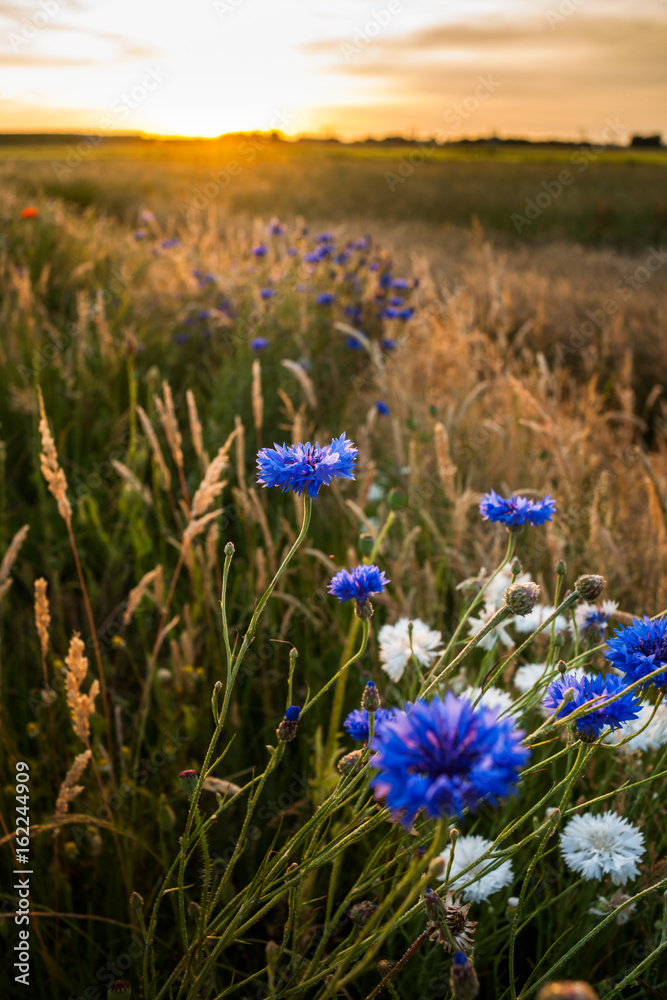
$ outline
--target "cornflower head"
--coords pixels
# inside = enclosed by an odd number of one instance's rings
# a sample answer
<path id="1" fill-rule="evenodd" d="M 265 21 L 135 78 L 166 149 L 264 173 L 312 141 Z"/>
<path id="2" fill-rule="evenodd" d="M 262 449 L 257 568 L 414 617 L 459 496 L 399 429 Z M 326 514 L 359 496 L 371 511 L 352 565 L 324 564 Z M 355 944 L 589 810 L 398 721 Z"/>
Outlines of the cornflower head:
<path id="1" fill-rule="evenodd" d="M 515 728 L 511 718 L 498 719 L 498 711 L 479 706 L 474 708 L 467 698 L 458 698 L 449 690 L 443 698 L 436 697 L 429 703 L 423 700 L 408 705 L 391 720 L 386 720 L 372 739 L 371 748 L 376 752 L 371 762 L 378 773 L 371 781 L 377 799 L 383 799 L 394 816 L 408 829 L 422 808 L 431 818 L 452 814 L 460 816 L 466 808 L 473 812 L 483 800 L 494 803 L 510 792 L 518 777 L 518 770 L 529 757 L 529 751 L 520 745 L 524 732 Z"/>
<path id="2" fill-rule="evenodd" d="M 573 697 L 563 705 L 555 718 L 566 718 L 576 710 L 592 701 L 591 711 L 575 719 L 575 730 L 580 739 L 585 742 L 594 742 L 605 727 L 619 728 L 625 723 L 636 719 L 641 707 L 637 693 L 632 691 L 628 692 L 610 704 L 599 707 L 601 703 L 625 690 L 628 682 L 614 674 L 599 674 L 580 677 L 573 673 L 568 673 L 555 679 L 548 687 L 542 703 L 549 714 L 555 713 L 570 688 L 574 692 Z"/>
<path id="3" fill-rule="evenodd" d="M 483 519 L 488 521 L 504 523 L 510 531 L 516 531 L 526 523 L 536 526 L 551 520 L 555 511 L 555 500 L 549 495 L 538 501 L 524 497 L 512 495 L 509 499 L 503 498 L 493 490 L 483 496 L 478 509 Z"/>
<path id="4" fill-rule="evenodd" d="M 332 578 L 327 589 L 329 593 L 336 597 L 341 602 L 355 600 L 355 612 L 359 618 L 371 618 L 373 611 L 369 597 L 375 594 L 381 593 L 390 581 L 385 576 L 384 571 L 380 571 L 377 566 L 363 564 L 348 570 L 341 570 Z"/>
<path id="5" fill-rule="evenodd" d="M 315 499 L 322 485 L 329 485 L 333 478 L 355 479 L 353 472 L 358 451 L 352 442 L 347 440 L 344 433 L 338 438 L 334 438 L 331 443 L 322 449 L 317 442 L 313 447 L 310 443 L 280 446 L 274 443 L 274 449 L 267 448 L 259 450 L 257 458 L 258 483 L 266 487 L 278 486 L 284 493 L 291 489 L 301 497 L 304 489 L 310 497 Z"/>
<path id="6" fill-rule="evenodd" d="M 667 616 L 653 620 L 644 615 L 643 619 L 634 618 L 631 626 L 621 626 L 616 630 L 603 651 L 607 660 L 623 673 L 628 684 L 638 681 L 664 664 L 667 668 Z M 667 686 L 667 669 L 655 677 L 650 682 L 658 688 Z"/>
<path id="7" fill-rule="evenodd" d="M 436 659 L 441 649 L 442 636 L 440 632 L 431 629 L 420 619 L 411 620 L 403 616 L 393 625 L 384 624 L 377 635 L 380 649 L 380 659 L 382 668 L 395 683 L 400 679 L 413 654 L 421 666 L 427 667 Z"/>
<path id="8" fill-rule="evenodd" d="M 368 741 L 369 737 L 369 714 L 368 710 L 362 708 L 350 712 L 344 721 L 343 726 L 355 741 L 364 743 Z M 379 729 L 386 721 L 395 718 L 395 711 L 391 709 L 378 708 L 374 714 L 374 732 L 378 732 Z"/>
<path id="9" fill-rule="evenodd" d="M 600 605 L 592 604 L 585 602 L 578 605 L 574 612 L 575 622 L 579 636 L 592 644 L 599 644 L 604 637 L 608 623 L 612 614 L 618 609 L 617 601 L 607 600 Z"/>
<path id="10" fill-rule="evenodd" d="M 615 885 L 622 885 L 639 874 L 638 864 L 645 851 L 644 838 L 640 831 L 627 820 L 610 810 L 598 816 L 587 814 L 574 816 L 563 829 L 560 841 L 561 851 L 568 867 L 589 880 L 599 879 L 608 874 Z"/>

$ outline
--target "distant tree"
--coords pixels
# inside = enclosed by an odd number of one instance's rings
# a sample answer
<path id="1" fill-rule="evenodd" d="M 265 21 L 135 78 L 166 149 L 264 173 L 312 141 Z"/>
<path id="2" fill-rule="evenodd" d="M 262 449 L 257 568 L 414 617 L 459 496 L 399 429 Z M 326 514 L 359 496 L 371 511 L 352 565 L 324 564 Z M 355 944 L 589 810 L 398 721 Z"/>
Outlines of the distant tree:
<path id="1" fill-rule="evenodd" d="M 635 134 L 631 138 L 630 147 L 640 147 L 644 148 L 647 147 L 654 148 L 662 146 L 662 139 L 661 134 L 657 134 L 644 136 Z"/>

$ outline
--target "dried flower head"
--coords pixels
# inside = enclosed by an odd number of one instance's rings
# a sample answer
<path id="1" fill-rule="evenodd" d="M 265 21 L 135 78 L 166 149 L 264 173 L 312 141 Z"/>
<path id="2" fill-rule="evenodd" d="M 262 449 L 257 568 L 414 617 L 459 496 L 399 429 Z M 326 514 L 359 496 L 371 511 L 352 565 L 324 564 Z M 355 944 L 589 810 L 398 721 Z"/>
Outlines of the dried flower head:
<path id="1" fill-rule="evenodd" d="M 68 811 L 69 805 L 83 790 L 83 786 L 76 784 L 82 776 L 92 755 L 91 751 L 88 749 L 81 753 L 75 758 L 66 775 L 59 790 L 56 802 L 56 808 L 55 812 L 56 818 L 60 818 L 66 815 Z"/>
<path id="2" fill-rule="evenodd" d="M 45 411 L 41 388 L 38 388 L 38 395 L 40 416 L 39 431 L 41 436 L 42 448 L 40 455 L 40 467 L 49 490 L 56 500 L 59 513 L 68 525 L 71 523 L 72 508 L 66 492 L 67 488 L 66 478 L 59 464 L 56 446 L 50 431 Z"/>
<path id="3" fill-rule="evenodd" d="M 505 603 L 514 614 L 522 617 L 528 615 L 536 605 L 540 592 L 539 586 L 533 582 L 525 583 L 513 583 L 505 590 Z"/>
<path id="4" fill-rule="evenodd" d="M 46 656 L 49 639 L 49 630 L 51 619 L 48 599 L 47 594 L 47 581 L 43 578 L 38 578 L 35 582 L 34 586 L 35 590 L 35 601 L 34 606 L 36 627 L 39 638 L 42 656 Z"/>
<path id="5" fill-rule="evenodd" d="M 95 711 L 95 699 L 99 692 L 99 683 L 97 679 L 93 680 L 87 695 L 80 690 L 82 684 L 86 677 L 88 669 L 88 660 L 83 654 L 84 644 L 78 633 L 74 633 L 70 642 L 68 653 L 65 659 L 66 668 L 65 682 L 68 705 L 74 730 L 85 745 L 89 748 L 90 738 L 90 729 L 89 718 Z"/>

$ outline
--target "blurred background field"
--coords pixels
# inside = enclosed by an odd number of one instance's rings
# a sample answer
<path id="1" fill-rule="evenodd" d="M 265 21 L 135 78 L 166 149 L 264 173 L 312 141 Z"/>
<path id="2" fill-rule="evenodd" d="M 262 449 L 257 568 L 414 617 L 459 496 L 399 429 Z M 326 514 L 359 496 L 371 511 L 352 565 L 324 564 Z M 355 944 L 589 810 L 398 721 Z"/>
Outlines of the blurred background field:
<path id="1" fill-rule="evenodd" d="M 122 950 L 133 921 L 127 889 L 152 897 L 179 835 L 183 806 L 176 775 L 199 761 L 208 739 L 210 689 L 220 675 L 219 591 L 222 548 L 235 542 L 230 618 L 239 631 L 294 533 L 298 503 L 255 484 L 256 448 L 293 439 L 327 441 L 345 430 L 361 449 L 357 481 L 318 498 L 308 540 L 268 609 L 257 645 L 265 650 L 232 705 L 238 735 L 225 764 L 229 781 L 247 777 L 282 716 L 289 645 L 299 648 L 296 700 L 336 671 L 350 616 L 325 595 L 330 573 L 359 559 L 388 514 L 389 490 L 399 489 L 405 502 L 380 554 L 393 586 L 378 602 L 374 627 L 404 615 L 419 617 L 450 636 L 465 593 L 457 585 L 498 561 L 505 541 L 480 521 L 476 506 L 483 491 L 554 493 L 558 519 L 522 544 L 521 559 L 548 599 L 554 595 L 556 561 L 569 562 L 568 586 L 579 572 L 602 573 L 623 614 L 658 614 L 666 605 L 667 491 L 665 318 L 667 207 L 662 154 L 630 151 L 603 152 L 519 235 L 510 219 L 570 162 L 571 150 L 434 151 L 392 192 L 385 177 L 411 149 L 321 148 L 262 139 L 252 155 L 240 143 L 165 143 L 96 149 L 57 179 L 51 160 L 66 163 L 67 147 L 0 147 L 0 554 L 25 523 L 31 529 L 0 580 L 1 588 L 0 741 L 5 762 L 30 761 L 33 823 L 44 828 L 32 845 L 43 879 L 34 907 L 64 916 L 36 921 L 42 977 L 32 988 L 40 998 L 95 983 L 95 969 Z M 114 775 L 132 791 L 104 827 L 99 821 L 100 796 L 91 778 L 66 821 L 53 821 L 56 785 L 78 751 L 62 693 L 62 663 L 73 630 L 81 632 L 93 670 L 94 648 L 66 530 L 39 472 L 38 386 L 68 482 L 75 536 L 90 596 L 112 710 L 112 732 L 94 718 L 94 753 L 108 791 Z M 320 770 L 329 712 L 324 706 L 289 758 L 294 777 L 311 776 L 268 823 L 268 835 L 298 823 L 332 778 Z M 211 458 L 236 428 L 222 498 L 223 516 L 195 540 L 177 581 L 174 576 L 191 499 Z M 631 928 L 615 927 L 571 974 L 602 978 L 613 956 L 620 968 L 657 917 L 650 907 Z M 52 618 L 45 690 L 32 609 L 34 581 L 47 580 Z M 505 935 L 504 913 L 487 908 L 480 974 L 493 984 Z M 558 913 L 547 912 L 522 948 L 521 975 L 531 973 L 531 955 L 569 930 Z M 136 728 L 154 640 L 166 623 L 143 744 Z M 286 914 L 274 911 L 260 934 L 237 947 L 238 968 L 254 966 L 266 936 L 278 935 Z M 132 621 L 122 625 L 129 592 L 159 563 L 166 584 L 149 587 Z M 371 674 L 384 687 L 374 643 L 367 663 L 349 683 L 349 709 Z M 172 390 L 183 456 L 164 433 L 165 382 Z M 299 938 L 305 954 L 317 929 L 322 886 L 312 886 L 311 919 Z M 199 203 L 196 197 L 233 160 L 242 166 L 222 189 Z M 168 743 L 166 758 L 143 784 L 132 767 Z M 140 405 L 160 441 L 164 469 L 137 413 Z M 5 836 L 13 791 L 7 782 L 0 796 Z M 159 931 L 168 956 L 174 930 L 166 919 Z M 223 857 L 231 834 L 220 830 L 214 847 Z M 261 853 L 252 845 L 242 860 L 247 873 Z M 274 215 L 287 227 L 279 236 L 266 233 Z M 622 764 L 631 778 L 642 763 L 632 756 Z M 333 249 L 316 261 L 307 258 L 324 245 Z M 282 785 L 267 789 L 275 802 Z"/>

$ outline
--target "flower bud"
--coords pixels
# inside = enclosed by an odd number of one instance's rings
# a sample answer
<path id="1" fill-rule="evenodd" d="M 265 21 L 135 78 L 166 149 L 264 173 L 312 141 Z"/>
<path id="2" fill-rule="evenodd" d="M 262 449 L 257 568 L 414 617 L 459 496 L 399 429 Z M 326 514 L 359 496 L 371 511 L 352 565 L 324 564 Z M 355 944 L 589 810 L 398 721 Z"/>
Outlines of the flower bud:
<path id="1" fill-rule="evenodd" d="M 444 872 L 446 865 L 443 857 L 439 856 L 440 857 L 433 858 L 429 864 L 428 870 L 427 874 L 429 878 L 435 878 L 440 876 Z"/>
<path id="2" fill-rule="evenodd" d="M 575 590 L 579 597 L 589 603 L 595 603 L 606 585 L 606 579 L 600 575 L 586 574 L 579 577 L 575 583 Z"/>
<path id="3" fill-rule="evenodd" d="M 234 544 L 230 541 L 225 544 L 224 550 L 224 554 L 229 557 L 233 555 L 235 550 Z"/>
<path id="4" fill-rule="evenodd" d="M 138 912 L 143 910 L 144 902 L 143 898 L 140 894 L 136 892 L 132 892 L 130 899 L 130 903 L 133 909 Z"/>
<path id="5" fill-rule="evenodd" d="M 280 952 L 280 948 L 276 941 L 270 939 L 265 946 L 265 953 L 267 965 L 270 969 L 274 969 L 276 965 L 279 952 Z"/>
<path id="6" fill-rule="evenodd" d="M 446 920 L 447 912 L 445 903 L 438 894 L 438 893 L 431 889 L 426 889 L 424 896 L 424 905 L 427 917 L 430 922 L 441 923 Z"/>
<path id="7" fill-rule="evenodd" d="M 367 532 L 362 532 L 359 537 L 359 550 L 361 554 L 367 556 L 372 553 L 374 546 L 374 540 L 371 534 Z"/>
<path id="8" fill-rule="evenodd" d="M 197 785 L 199 776 L 196 771 L 189 769 L 181 772 L 179 776 L 181 787 L 188 797 L 191 799 Z"/>
<path id="9" fill-rule="evenodd" d="M 377 908 L 377 905 L 370 901 L 364 900 L 352 906 L 349 911 L 350 918 L 355 926 L 362 927 L 367 923 Z"/>
<path id="10" fill-rule="evenodd" d="M 513 613 L 520 616 L 524 616 L 530 613 L 535 606 L 540 594 L 540 589 L 538 585 L 532 582 L 523 584 L 513 583 L 506 589 L 504 597 L 505 603 Z"/>
<path id="11" fill-rule="evenodd" d="M 564 676 L 568 669 L 567 663 L 563 659 L 559 659 L 556 665 L 559 672 Z"/>
<path id="12" fill-rule="evenodd" d="M 190 918 L 195 922 L 199 920 L 201 913 L 201 906 L 194 900 L 189 903 L 187 911 Z"/>
<path id="13" fill-rule="evenodd" d="M 298 721 L 301 710 L 299 706 L 292 705 L 287 708 L 283 719 L 279 726 L 276 730 L 276 734 L 279 740 L 283 742 L 290 742 L 295 739 L 297 732 Z"/>
<path id="14" fill-rule="evenodd" d="M 363 601 L 357 600 L 355 603 L 355 615 L 362 621 L 367 621 L 373 616 L 373 606 L 369 598 L 365 598 Z"/>
<path id="15" fill-rule="evenodd" d="M 344 756 L 338 761 L 337 768 L 342 775 L 346 775 L 352 773 L 356 773 L 361 770 L 362 764 L 361 760 L 364 752 L 362 749 L 357 749 Z"/>
<path id="16" fill-rule="evenodd" d="M 377 962 L 377 968 L 378 972 L 383 978 L 387 976 L 394 966 L 394 963 L 388 960 L 384 959 Z"/>
<path id="17" fill-rule="evenodd" d="M 107 995 L 107 1000 L 131 1000 L 131 984 L 125 980 L 115 980 L 109 985 Z"/>
<path id="18" fill-rule="evenodd" d="M 378 710 L 380 706 L 380 699 L 375 685 L 373 681 L 369 681 L 366 686 L 362 695 L 361 704 L 362 709 L 364 709 L 370 712 L 374 712 Z"/>
<path id="19" fill-rule="evenodd" d="M 588 984 L 582 981 L 561 981 L 547 984 L 542 988 L 537 996 L 537 1000 L 598 1000 L 598 995 L 594 989 Z"/>
<path id="20" fill-rule="evenodd" d="M 405 493 L 393 487 L 389 492 L 387 499 L 388 505 L 391 510 L 397 511 L 405 509 L 407 502 L 407 497 Z"/>
<path id="21" fill-rule="evenodd" d="M 556 565 L 555 570 L 557 575 L 563 577 L 567 572 L 567 563 L 563 560 L 559 560 Z"/>
<path id="22" fill-rule="evenodd" d="M 473 965 L 463 952 L 459 951 L 455 953 L 450 972 L 450 987 L 454 1000 L 475 1000 L 479 993 L 479 982 Z"/>
<path id="23" fill-rule="evenodd" d="M 298 863 L 292 862 L 286 867 L 286 875 L 293 874 L 299 867 Z"/>
<path id="24" fill-rule="evenodd" d="M 519 559 L 516 556 L 511 563 L 511 570 L 513 581 L 522 571 L 522 565 Z"/>

